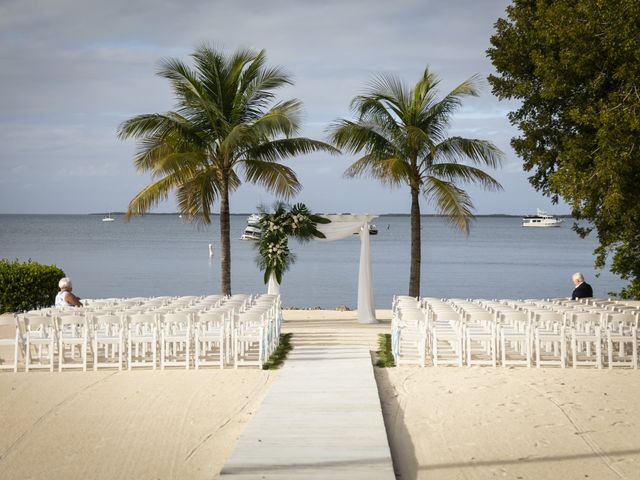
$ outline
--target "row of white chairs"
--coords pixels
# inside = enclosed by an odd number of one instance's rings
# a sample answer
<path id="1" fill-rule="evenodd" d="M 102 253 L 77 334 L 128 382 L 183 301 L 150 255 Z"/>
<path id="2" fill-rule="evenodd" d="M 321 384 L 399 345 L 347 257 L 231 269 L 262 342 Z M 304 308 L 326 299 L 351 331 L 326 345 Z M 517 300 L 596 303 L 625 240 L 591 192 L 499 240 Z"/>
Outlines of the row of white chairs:
<path id="1" fill-rule="evenodd" d="M 601 303 L 593 299 L 578 302 L 565 299 L 515 301 L 511 300 L 421 299 L 397 296 L 393 300 L 392 349 L 398 365 L 405 363 L 424 365 L 429 357 L 434 365 L 502 365 L 571 366 L 622 367 L 638 368 L 638 324 L 639 312 L 637 306 L 605 300 Z"/>
<path id="2" fill-rule="evenodd" d="M 158 311 L 158 307 L 167 307 L 168 303 L 151 305 L 147 301 L 143 312 L 131 310 L 131 303 L 92 301 L 84 308 L 47 309 L 29 312 L 0 320 L 0 326 L 15 328 L 15 335 L 0 339 L 0 346 L 13 347 L 12 361 L 4 361 L 0 355 L 0 368 L 18 371 L 20 352 L 24 360 L 24 371 L 41 368 L 53 371 L 56 359 L 59 372 L 68 368 L 80 368 L 86 371 L 90 360 L 94 370 L 107 367 L 122 369 L 126 361 L 127 368 L 180 366 L 185 368 L 218 365 L 221 369 L 226 365 L 255 365 L 261 367 L 278 344 L 282 317 L 279 296 L 265 295 L 253 297 L 246 295 L 219 298 L 215 304 L 195 306 L 182 302 L 186 309 L 176 310 L 176 301 L 170 301 L 174 309 Z M 104 303 L 100 308 L 96 308 L 98 303 Z"/>

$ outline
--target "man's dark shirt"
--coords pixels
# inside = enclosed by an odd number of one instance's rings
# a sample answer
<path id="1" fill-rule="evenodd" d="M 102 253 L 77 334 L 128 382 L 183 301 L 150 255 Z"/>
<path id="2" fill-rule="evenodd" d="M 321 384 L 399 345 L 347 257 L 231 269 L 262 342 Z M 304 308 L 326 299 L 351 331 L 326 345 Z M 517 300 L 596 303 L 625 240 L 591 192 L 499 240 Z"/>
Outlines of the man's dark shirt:
<path id="1" fill-rule="evenodd" d="M 591 286 L 588 283 L 584 282 L 575 287 L 572 293 L 572 301 L 580 298 L 589 298 L 593 297 L 593 291 Z"/>

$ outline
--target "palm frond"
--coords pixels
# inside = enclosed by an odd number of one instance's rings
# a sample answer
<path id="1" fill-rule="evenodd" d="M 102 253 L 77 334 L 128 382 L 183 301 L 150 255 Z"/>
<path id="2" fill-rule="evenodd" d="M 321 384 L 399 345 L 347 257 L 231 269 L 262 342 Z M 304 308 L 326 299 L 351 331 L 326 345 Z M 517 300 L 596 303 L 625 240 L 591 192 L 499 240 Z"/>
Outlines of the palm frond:
<path id="1" fill-rule="evenodd" d="M 269 191 L 273 192 L 285 198 L 290 198 L 299 192 L 302 188 L 294 171 L 290 168 L 279 163 L 251 159 L 242 162 L 245 173 L 245 177 L 248 182 L 259 184 L 263 186 Z"/>
<path id="2" fill-rule="evenodd" d="M 347 120 L 339 120 L 329 125 L 329 130 L 330 140 L 337 148 L 346 150 L 353 153 L 357 153 L 362 151 L 371 152 L 380 152 L 380 156 L 387 156 L 393 154 L 394 148 L 390 139 L 386 137 L 383 133 L 376 129 L 374 125 L 359 123 Z"/>
<path id="3" fill-rule="evenodd" d="M 322 151 L 331 154 L 337 154 L 341 152 L 334 147 L 326 143 L 302 137 L 280 139 L 264 142 L 259 145 L 251 147 L 242 153 L 242 158 L 252 159 L 271 162 L 276 162 L 293 156 L 309 154 L 313 152 Z"/>
<path id="4" fill-rule="evenodd" d="M 215 201 L 219 196 L 219 189 L 215 169 L 207 169 L 201 170 L 196 174 L 191 176 L 179 184 L 176 193 L 177 202 L 180 212 L 190 220 L 205 224 L 209 224 L 211 220 L 211 210 Z"/>
<path id="5" fill-rule="evenodd" d="M 503 190 L 502 185 L 490 175 L 478 168 L 472 166 L 456 163 L 439 163 L 430 165 L 428 172 L 429 175 L 451 182 L 460 181 L 464 183 L 481 185 L 485 190 L 499 191 Z"/>
<path id="6" fill-rule="evenodd" d="M 382 184 L 390 186 L 397 186 L 409 183 L 412 175 L 410 165 L 402 159 L 397 157 L 381 158 L 374 154 L 370 154 L 362 157 L 351 164 L 343 175 L 348 178 L 361 177 L 369 177 L 379 180 Z"/>
<path id="7" fill-rule="evenodd" d="M 468 139 L 460 137 L 450 137 L 436 145 L 436 157 L 441 157 L 447 160 L 459 162 L 469 159 L 476 165 L 485 165 L 493 168 L 497 168 L 501 166 L 504 158 L 504 153 L 491 142 L 477 139 Z"/>
<path id="8" fill-rule="evenodd" d="M 451 182 L 445 181 L 435 177 L 430 176 L 425 179 L 423 193 L 428 201 L 434 205 L 438 212 L 444 214 L 448 221 L 455 225 L 461 230 L 468 234 L 469 230 L 470 220 L 473 216 L 472 211 L 474 207 L 468 193 Z"/>
<path id="9" fill-rule="evenodd" d="M 180 183 L 181 179 L 177 176 L 170 175 L 154 182 L 147 186 L 141 191 L 130 201 L 125 218 L 129 219 L 133 216 L 142 215 L 150 210 L 153 206 L 157 205 L 160 201 L 168 199 L 170 192 Z"/>

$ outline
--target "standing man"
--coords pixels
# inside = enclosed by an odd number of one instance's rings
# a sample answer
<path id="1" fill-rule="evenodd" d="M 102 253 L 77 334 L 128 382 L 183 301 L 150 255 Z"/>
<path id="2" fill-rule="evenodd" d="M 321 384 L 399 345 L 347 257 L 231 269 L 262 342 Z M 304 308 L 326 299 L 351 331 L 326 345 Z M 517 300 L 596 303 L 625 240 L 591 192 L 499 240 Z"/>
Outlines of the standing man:
<path id="1" fill-rule="evenodd" d="M 571 299 L 574 300 L 581 298 L 589 298 L 593 297 L 593 292 L 592 288 L 589 284 L 584 281 L 584 276 L 579 272 L 575 272 L 572 277 L 572 280 L 575 286 L 575 287 L 572 293 Z"/>

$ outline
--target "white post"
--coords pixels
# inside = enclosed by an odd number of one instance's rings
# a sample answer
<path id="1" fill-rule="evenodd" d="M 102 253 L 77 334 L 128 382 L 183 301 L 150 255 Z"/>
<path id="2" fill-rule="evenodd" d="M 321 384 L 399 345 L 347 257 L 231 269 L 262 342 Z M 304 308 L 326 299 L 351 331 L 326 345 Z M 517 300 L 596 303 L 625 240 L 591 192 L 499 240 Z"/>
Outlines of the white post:
<path id="1" fill-rule="evenodd" d="M 359 323 L 378 323 L 375 314 L 375 305 L 373 297 L 370 250 L 369 225 L 365 220 L 360 233 L 361 245 L 361 251 L 359 268 L 358 289 L 358 319 Z"/>
<path id="2" fill-rule="evenodd" d="M 280 293 L 280 285 L 277 281 L 275 276 L 274 273 L 271 273 L 268 282 L 268 288 L 267 293 L 270 294 L 279 295 Z"/>

